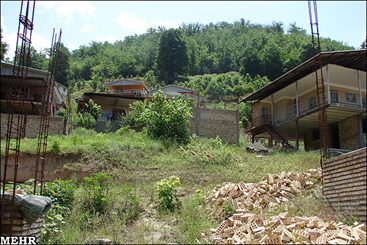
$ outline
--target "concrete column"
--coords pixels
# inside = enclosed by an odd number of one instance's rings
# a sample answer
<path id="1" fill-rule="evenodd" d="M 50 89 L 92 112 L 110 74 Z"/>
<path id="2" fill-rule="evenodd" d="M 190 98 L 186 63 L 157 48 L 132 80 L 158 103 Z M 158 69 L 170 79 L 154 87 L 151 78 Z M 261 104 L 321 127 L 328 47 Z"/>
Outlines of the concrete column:
<path id="1" fill-rule="evenodd" d="M 357 70 L 358 82 L 359 88 L 359 92 L 360 100 L 361 108 L 363 108 L 363 101 L 362 94 L 361 85 L 360 76 L 360 72 L 361 71 Z"/>

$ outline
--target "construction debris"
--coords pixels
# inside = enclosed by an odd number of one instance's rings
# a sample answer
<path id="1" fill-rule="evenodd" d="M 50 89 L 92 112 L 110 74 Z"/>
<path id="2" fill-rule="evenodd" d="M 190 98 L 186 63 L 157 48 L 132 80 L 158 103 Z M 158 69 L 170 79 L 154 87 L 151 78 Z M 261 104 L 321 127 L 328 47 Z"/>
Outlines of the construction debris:
<path id="1" fill-rule="evenodd" d="M 223 211 L 223 203 L 230 201 L 235 209 L 235 213 L 230 217 L 221 223 L 217 229 L 212 229 L 202 234 L 203 240 L 207 243 L 214 243 L 219 244 L 223 243 L 248 244 L 281 244 L 285 243 L 312 244 L 349 244 L 366 243 L 366 229 L 365 224 L 360 224 L 357 222 L 352 226 L 345 225 L 340 222 L 329 221 L 325 221 L 318 217 L 290 217 L 287 211 L 276 216 L 266 217 L 263 212 L 264 208 L 275 206 L 283 202 L 292 201 L 291 198 L 301 193 L 305 189 L 309 189 L 322 179 L 322 169 L 312 169 L 304 173 L 297 173 L 293 171 L 286 174 L 284 170 L 280 175 L 276 174 L 269 174 L 263 177 L 259 183 L 246 183 L 241 182 L 237 184 L 229 183 L 225 183 L 218 185 L 209 195 L 205 196 L 205 201 L 212 215 L 220 216 Z"/>
<path id="2" fill-rule="evenodd" d="M 261 213 L 257 215 L 249 213 L 236 213 L 230 218 L 222 222 L 217 229 L 212 229 L 202 234 L 203 239 L 208 243 L 214 243 L 219 244 L 223 243 L 246 244 L 282 244 L 287 243 L 310 244 L 349 244 L 366 243 L 366 229 L 365 224 L 360 224 L 357 222 L 352 226 L 345 225 L 340 222 L 338 223 L 333 221 L 329 222 L 323 220 L 317 217 L 289 217 L 287 212 L 266 219 Z"/>
<path id="3" fill-rule="evenodd" d="M 297 173 L 293 171 L 286 174 L 284 170 L 280 175 L 276 174 L 270 174 L 266 175 L 257 183 L 248 183 L 246 184 L 242 181 L 237 184 L 224 182 L 222 185 L 218 185 L 209 195 L 205 196 L 205 201 L 208 209 L 212 210 L 211 215 L 218 216 L 223 212 L 223 203 L 227 201 L 231 202 L 235 210 L 242 213 L 252 211 L 260 212 L 267 207 L 272 207 L 283 202 L 288 202 L 290 197 L 292 198 L 301 193 L 303 189 L 311 189 L 316 183 L 321 181 L 322 177 L 322 169 L 311 169 L 304 173 Z"/>

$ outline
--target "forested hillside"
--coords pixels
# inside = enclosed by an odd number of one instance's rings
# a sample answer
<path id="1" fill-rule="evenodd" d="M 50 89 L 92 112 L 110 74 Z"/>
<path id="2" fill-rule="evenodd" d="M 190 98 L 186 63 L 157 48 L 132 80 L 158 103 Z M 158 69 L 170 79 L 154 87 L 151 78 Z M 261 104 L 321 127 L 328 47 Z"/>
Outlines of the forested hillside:
<path id="1" fill-rule="evenodd" d="M 163 27 L 151 28 L 141 35 L 128 36 L 123 40 L 110 43 L 93 42 L 82 46 L 71 52 L 63 45 L 58 67 L 60 71 L 56 77 L 57 81 L 72 88 L 80 90 L 88 82 L 93 90 L 103 92 L 107 90 L 105 83 L 118 78 L 135 78 L 145 81 L 149 89 L 165 84 L 174 83 L 196 89 L 200 97 L 205 95 L 210 99 L 215 99 L 219 100 L 226 96 L 235 99 L 249 92 L 259 85 L 263 85 L 264 81 L 269 82 L 312 56 L 313 52 L 311 36 L 306 34 L 306 30 L 299 27 L 293 22 L 286 31 L 283 22 L 274 22 L 269 25 L 254 24 L 242 19 L 233 23 L 224 22 L 205 24 L 195 23 L 181 24 L 179 28 L 167 30 Z M 31 66 L 41 69 L 47 69 L 47 50 L 39 51 L 32 49 Z M 343 44 L 343 42 L 321 38 L 321 51 L 338 50 L 351 50 L 355 48 Z M 252 87 L 247 86 L 254 83 L 260 83 Z M 205 74 L 223 74 L 213 76 Z"/>

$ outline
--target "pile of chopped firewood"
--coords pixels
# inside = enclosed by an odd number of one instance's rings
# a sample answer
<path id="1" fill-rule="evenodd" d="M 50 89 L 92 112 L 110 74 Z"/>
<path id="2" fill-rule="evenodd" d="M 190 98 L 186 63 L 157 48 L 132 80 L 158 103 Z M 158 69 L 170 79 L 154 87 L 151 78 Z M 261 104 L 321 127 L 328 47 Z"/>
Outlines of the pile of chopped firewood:
<path id="1" fill-rule="evenodd" d="M 283 202 L 292 201 L 292 198 L 301 193 L 306 189 L 309 189 L 322 180 L 322 169 L 312 169 L 304 173 L 297 173 L 293 171 L 286 173 L 283 171 L 280 175 L 276 174 L 269 174 L 263 177 L 259 183 L 225 183 L 218 185 L 209 195 L 205 196 L 205 202 L 212 215 L 220 217 L 224 209 L 223 205 L 226 201 L 231 202 L 235 210 L 233 215 L 221 223 L 217 229 L 212 229 L 202 234 L 204 241 L 210 243 L 264 244 L 300 243 L 305 244 L 311 243 L 314 244 L 343 244 L 366 243 L 366 229 L 365 224 L 359 224 L 357 221 L 353 226 L 349 226 L 332 221 L 328 222 L 323 220 L 318 217 L 290 217 L 287 212 L 268 218 L 263 212 L 266 207 L 274 207 Z"/>
<path id="2" fill-rule="evenodd" d="M 310 188 L 322 179 L 322 169 L 312 169 L 304 173 L 297 173 L 293 171 L 286 173 L 284 170 L 280 175 L 276 174 L 269 174 L 263 177 L 259 183 L 246 183 L 241 182 L 237 184 L 224 182 L 222 185 L 218 185 L 209 195 L 205 196 L 205 201 L 207 208 L 211 210 L 211 215 L 218 216 L 223 212 L 223 203 L 227 201 L 231 202 L 237 213 L 241 213 L 251 211 L 255 211 L 259 212 L 267 207 L 272 207 L 283 202 L 287 202 L 304 190 Z"/>
<path id="3" fill-rule="evenodd" d="M 357 222 L 352 226 L 343 225 L 341 222 L 337 223 L 333 221 L 329 222 L 323 220 L 317 217 L 289 217 L 288 212 L 282 213 L 274 217 L 266 218 L 263 213 L 257 214 L 237 212 L 230 218 L 222 222 L 217 229 L 212 229 L 202 234 L 204 241 L 208 243 L 221 243 L 252 244 L 282 244 L 286 243 L 317 244 L 347 244 L 366 243 L 366 229 L 365 224 L 360 224 Z"/>

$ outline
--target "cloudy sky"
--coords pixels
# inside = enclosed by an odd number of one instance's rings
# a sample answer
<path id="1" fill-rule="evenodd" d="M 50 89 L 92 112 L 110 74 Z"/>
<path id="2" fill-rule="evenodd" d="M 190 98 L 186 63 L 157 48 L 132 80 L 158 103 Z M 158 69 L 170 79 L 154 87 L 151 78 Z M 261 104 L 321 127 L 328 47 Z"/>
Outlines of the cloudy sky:
<path id="1" fill-rule="evenodd" d="M 242 18 L 252 23 L 265 24 L 270 24 L 274 21 L 283 22 L 286 31 L 290 23 L 296 22 L 296 25 L 305 29 L 310 34 L 310 25 L 307 1 L 102 1 L 36 1 L 32 45 L 38 50 L 50 47 L 53 27 L 58 34 L 61 27 L 63 44 L 71 51 L 83 45 L 87 45 L 93 41 L 102 42 L 108 41 L 112 43 L 118 40 L 123 40 L 126 36 L 145 33 L 148 28 L 162 26 L 169 28 L 176 28 L 183 23 L 194 23 L 198 22 L 204 24 L 226 21 L 232 23 Z M 321 1 L 317 3 L 319 28 L 321 37 L 328 37 L 333 40 L 337 40 L 358 48 L 366 36 L 366 1 Z M 18 18 L 21 5 L 21 1 L 1 1 L 1 25 L 5 42 L 10 45 L 9 57 L 13 58 L 18 26 Z"/>

